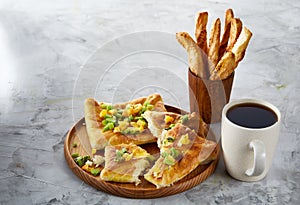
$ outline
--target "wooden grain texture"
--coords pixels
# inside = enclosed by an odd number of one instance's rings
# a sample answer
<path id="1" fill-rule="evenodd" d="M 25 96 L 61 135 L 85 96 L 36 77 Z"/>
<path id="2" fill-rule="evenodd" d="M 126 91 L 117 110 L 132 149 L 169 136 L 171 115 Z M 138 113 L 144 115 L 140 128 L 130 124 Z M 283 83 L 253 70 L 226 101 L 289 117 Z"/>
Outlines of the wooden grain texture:
<path id="1" fill-rule="evenodd" d="M 82 118 L 70 129 L 65 140 L 64 149 L 65 158 L 68 165 L 75 175 L 77 175 L 81 180 L 95 188 L 102 191 L 115 195 L 128 198 L 154 198 L 163 197 L 179 193 L 187 190 L 199 184 L 209 177 L 215 170 L 219 160 L 220 152 L 220 145 L 216 146 L 218 158 L 210 163 L 211 164 L 197 166 L 197 168 L 188 175 L 176 183 L 172 186 L 158 189 L 152 184 L 141 177 L 140 178 L 142 182 L 136 186 L 132 183 L 124 183 L 108 182 L 101 180 L 99 176 L 95 177 L 81 169 L 74 161 L 72 157 L 72 153 L 79 153 L 79 155 L 85 155 L 87 154 L 81 145 L 78 136 L 83 134 L 88 141 L 88 137 L 86 131 L 84 118 Z M 142 145 L 142 147 L 152 154 L 159 154 L 159 150 L 155 142 L 150 144 Z M 167 106 L 168 111 L 171 111 L 183 114 L 187 113 L 174 107 Z M 210 129 L 206 131 L 210 139 L 213 138 L 213 134 Z M 73 143 L 77 143 L 77 147 L 73 147 Z"/>
<path id="2" fill-rule="evenodd" d="M 221 121 L 221 116 L 224 105 L 228 103 L 230 99 L 230 95 L 231 93 L 234 76 L 234 71 L 227 79 L 221 80 L 214 80 L 204 79 L 200 78 L 194 74 L 189 69 L 188 73 L 189 89 L 190 111 L 199 113 L 200 115 L 207 124 L 216 123 Z"/>

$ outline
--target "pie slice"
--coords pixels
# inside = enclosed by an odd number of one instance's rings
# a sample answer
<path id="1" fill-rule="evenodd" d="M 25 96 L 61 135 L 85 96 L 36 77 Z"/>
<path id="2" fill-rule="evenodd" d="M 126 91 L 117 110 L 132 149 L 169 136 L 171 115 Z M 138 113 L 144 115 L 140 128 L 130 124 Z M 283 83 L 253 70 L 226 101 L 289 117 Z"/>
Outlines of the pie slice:
<path id="1" fill-rule="evenodd" d="M 176 123 L 180 123 L 183 124 L 193 130 L 197 133 L 205 138 L 206 134 L 208 128 L 207 125 L 198 114 L 194 112 L 190 114 L 188 114 L 182 115 L 171 112 L 162 112 L 150 111 L 146 111 L 142 116 L 146 119 L 148 123 L 148 127 L 152 134 L 159 139 L 162 135 L 163 132 L 170 129 L 175 126 Z"/>
<path id="2" fill-rule="evenodd" d="M 124 143 L 126 144 L 133 143 L 138 145 L 140 144 L 144 144 L 157 141 L 156 139 L 151 133 L 148 128 L 146 120 L 141 116 L 145 111 L 150 110 L 159 112 L 166 111 L 163 101 L 160 95 L 154 94 L 146 97 L 135 99 L 129 102 L 113 105 L 108 103 L 98 102 L 94 99 L 90 98 L 86 99 L 84 105 L 85 120 L 87 132 L 92 149 L 100 150 L 105 148 L 106 145 L 115 145 Z"/>
<path id="3" fill-rule="evenodd" d="M 104 168 L 101 172 L 100 177 L 102 180 L 109 181 L 128 183 L 135 183 L 136 185 L 141 182 L 139 178 L 143 173 L 145 169 L 147 169 L 150 165 L 151 155 L 145 150 L 138 146 L 134 144 L 119 144 L 121 145 L 109 146 L 105 146 L 105 164 Z"/>
<path id="4" fill-rule="evenodd" d="M 196 132 L 184 125 L 177 123 L 175 127 L 166 132 L 162 137 L 162 143 L 160 149 L 161 155 L 155 163 L 153 167 L 143 176 L 148 181 L 154 184 L 157 188 L 169 186 L 186 176 L 196 168 L 200 165 L 208 163 L 217 158 L 217 154 L 216 149 L 217 144 L 214 142 L 206 139 L 197 135 Z"/>
<path id="5" fill-rule="evenodd" d="M 159 138 L 164 130 L 167 129 L 172 128 L 172 126 L 179 121 L 182 115 L 176 113 L 170 112 L 161 112 L 151 111 L 147 111 L 141 115 L 145 118 L 148 124 L 148 128 L 155 137 Z"/>

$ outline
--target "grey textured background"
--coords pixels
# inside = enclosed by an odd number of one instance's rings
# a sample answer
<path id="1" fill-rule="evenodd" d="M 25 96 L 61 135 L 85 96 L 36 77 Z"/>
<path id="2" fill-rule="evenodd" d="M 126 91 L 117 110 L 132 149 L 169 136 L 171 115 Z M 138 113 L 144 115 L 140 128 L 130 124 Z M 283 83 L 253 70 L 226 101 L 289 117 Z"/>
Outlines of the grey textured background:
<path id="1" fill-rule="evenodd" d="M 300 204 L 299 186 L 300 176 L 299 96 L 300 33 L 300 0 L 241 1 L 179 1 L 133 1 L 81 1 L 77 0 L 63 1 L 57 0 L 44 2 L 32 0 L 20 1 L 12 0 L 0 2 L 0 153 L 1 160 L 0 177 L 0 204 L 173 204 Z M 241 18 L 246 26 L 252 30 L 253 34 L 246 56 L 237 69 L 231 99 L 246 98 L 260 98 L 271 102 L 281 110 L 283 119 L 280 137 L 272 168 L 264 180 L 252 183 L 239 182 L 227 175 L 222 160 L 213 175 L 203 183 L 186 192 L 165 198 L 149 200 L 138 200 L 121 198 L 98 191 L 78 179 L 69 169 L 64 159 L 63 152 L 64 136 L 71 125 L 83 115 L 82 105 L 84 97 L 95 96 L 100 99 L 120 101 L 155 91 L 162 93 L 166 103 L 188 109 L 188 103 L 186 85 L 186 64 L 181 59 L 186 60 L 186 54 L 175 39 L 175 33 L 181 31 L 194 32 L 194 17 L 197 12 L 203 10 L 209 11 L 209 23 L 219 16 L 223 22 L 224 11 L 229 7 L 233 8 L 236 16 Z M 146 72 L 148 77 L 135 78 Z M 142 84 L 141 89 L 136 89 L 135 83 Z"/>

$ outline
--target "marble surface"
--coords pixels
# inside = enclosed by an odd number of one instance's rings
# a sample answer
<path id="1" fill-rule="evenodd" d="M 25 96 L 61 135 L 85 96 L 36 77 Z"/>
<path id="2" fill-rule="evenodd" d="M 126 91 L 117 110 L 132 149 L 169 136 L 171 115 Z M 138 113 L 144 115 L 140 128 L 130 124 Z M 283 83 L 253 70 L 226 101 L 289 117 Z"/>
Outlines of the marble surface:
<path id="1" fill-rule="evenodd" d="M 0 178 L 0 204 L 176 204 L 300 204 L 300 133 L 299 128 L 300 94 L 300 25 L 299 21 L 300 1 L 296 0 L 281 1 L 277 0 L 262 1 L 258 0 L 250 1 L 241 0 L 227 1 L 136 1 L 132 0 L 124 1 L 88 1 L 72 0 L 68 1 L 0 0 L 0 155 L 1 159 Z M 209 11 L 209 26 L 213 19 L 220 17 L 223 21 L 224 11 L 229 7 L 233 8 L 235 13 L 254 34 L 244 59 L 237 69 L 232 92 L 232 99 L 245 98 L 258 98 L 270 101 L 282 111 L 282 124 L 279 142 L 271 169 L 266 178 L 261 181 L 252 183 L 239 182 L 227 175 L 222 159 L 215 173 L 203 183 L 183 193 L 159 199 L 141 200 L 121 198 L 98 191 L 81 181 L 71 171 L 66 164 L 63 153 L 65 134 L 72 124 L 83 116 L 83 99 L 90 96 L 112 101 L 121 101 L 153 92 L 160 92 L 167 103 L 188 109 L 186 55 L 184 51 L 176 41 L 174 35 L 177 31 L 186 31 L 193 35 L 195 13 L 201 10 Z M 135 78 L 147 73 L 147 77 Z"/>

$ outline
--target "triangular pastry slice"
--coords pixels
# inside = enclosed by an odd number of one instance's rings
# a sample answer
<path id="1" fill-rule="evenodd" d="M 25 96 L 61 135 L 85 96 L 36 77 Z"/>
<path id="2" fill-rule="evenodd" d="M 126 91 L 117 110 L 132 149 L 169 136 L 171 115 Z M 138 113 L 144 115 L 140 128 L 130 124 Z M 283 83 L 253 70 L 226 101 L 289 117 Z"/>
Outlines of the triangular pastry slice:
<path id="1" fill-rule="evenodd" d="M 109 146 L 105 146 L 105 164 L 104 168 L 101 172 L 100 177 L 102 180 L 109 181 L 128 183 L 135 183 L 136 185 L 141 182 L 139 178 L 143 173 L 145 169 L 147 169 L 150 165 L 151 155 L 145 150 L 138 146 L 134 144 L 119 144 L 121 145 Z"/>
<path id="2" fill-rule="evenodd" d="M 161 135 L 163 131 L 163 130 L 171 128 L 176 123 L 180 120 L 181 116 L 181 115 L 176 113 L 170 112 L 161 112 L 151 111 L 147 111 L 141 115 L 145 118 L 148 124 L 148 128 L 155 137 L 159 138 Z"/>
<path id="3" fill-rule="evenodd" d="M 107 103 L 97 101 L 91 98 L 86 99 L 84 105 L 85 120 L 86 128 L 92 149 L 98 150 L 103 149 L 108 145 L 113 145 L 125 143 L 127 144 L 132 143 L 139 145 L 140 144 L 144 144 L 156 141 L 156 138 L 150 133 L 146 120 L 141 115 L 148 110 L 160 112 L 166 111 L 161 95 L 155 94 L 146 97 L 135 99 L 129 102 L 114 105 Z"/>
<path id="4" fill-rule="evenodd" d="M 177 123 L 175 127 L 164 133 L 163 134 L 162 139 L 160 150 L 161 155 L 155 163 L 153 167 L 143 176 L 148 181 L 154 184 L 157 188 L 169 186 L 186 176 L 201 164 L 205 164 L 217 158 L 216 148 L 217 144 L 214 142 L 206 139 L 197 135 L 195 131 L 192 130 L 183 124 Z"/>
<path id="5" fill-rule="evenodd" d="M 183 115 L 171 112 L 162 112 L 150 111 L 146 111 L 142 116 L 146 119 L 148 123 L 148 127 L 151 132 L 155 137 L 160 138 L 163 132 L 170 129 L 175 126 L 176 123 L 180 123 L 188 127 L 193 130 L 200 135 L 204 137 L 206 137 L 208 127 L 207 125 L 198 114 L 194 112 L 192 113 Z"/>

